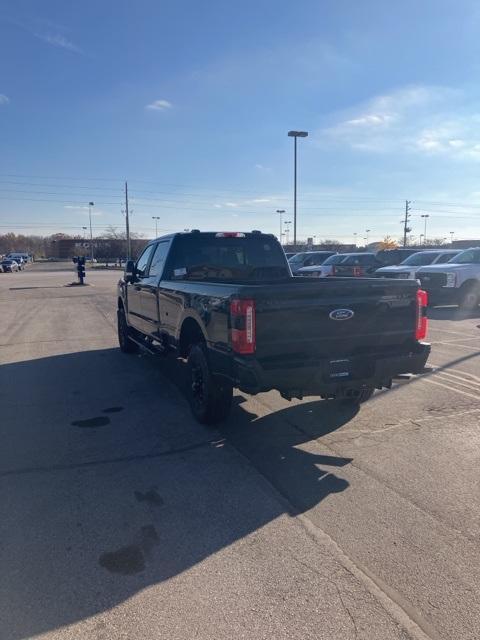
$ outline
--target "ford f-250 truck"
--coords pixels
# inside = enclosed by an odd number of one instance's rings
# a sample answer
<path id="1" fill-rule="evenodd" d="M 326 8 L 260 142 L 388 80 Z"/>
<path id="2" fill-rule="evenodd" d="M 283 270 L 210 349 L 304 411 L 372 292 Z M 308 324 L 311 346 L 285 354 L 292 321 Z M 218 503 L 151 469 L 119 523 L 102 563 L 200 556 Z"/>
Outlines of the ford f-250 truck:
<path id="1" fill-rule="evenodd" d="M 480 247 L 467 249 L 453 257 L 447 263 L 420 268 L 415 275 L 420 280 L 422 288 L 428 291 L 429 305 L 458 305 L 465 310 L 475 310 L 480 303 Z"/>
<path id="2" fill-rule="evenodd" d="M 189 373 L 189 399 L 194 416 L 202 423 L 214 423 L 228 416 L 234 387 L 250 394 L 276 389 L 287 400 L 315 394 L 325 398 L 342 398 L 359 403 L 368 399 L 376 388 L 389 388 L 397 374 L 422 372 L 431 347 L 423 341 L 427 332 L 426 295 L 414 281 L 348 278 L 311 279 L 292 276 L 282 248 L 275 236 L 260 233 L 208 232 L 193 231 L 161 237 L 149 243 L 136 261 L 129 261 L 118 287 L 118 336 L 121 350 L 128 353 L 144 347 L 151 351 L 172 352 L 187 360 Z"/>

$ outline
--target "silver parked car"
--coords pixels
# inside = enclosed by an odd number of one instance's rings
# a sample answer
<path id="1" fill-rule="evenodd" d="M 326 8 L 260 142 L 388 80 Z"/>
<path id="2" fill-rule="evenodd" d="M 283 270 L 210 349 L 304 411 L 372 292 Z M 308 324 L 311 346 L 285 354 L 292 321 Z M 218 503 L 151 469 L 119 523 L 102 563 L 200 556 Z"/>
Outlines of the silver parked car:
<path id="1" fill-rule="evenodd" d="M 447 262 L 460 253 L 460 250 L 425 250 L 413 254 L 406 258 L 400 265 L 383 267 L 376 271 L 375 275 L 381 277 L 407 279 L 415 279 L 418 267 L 436 264 L 442 264 Z"/>

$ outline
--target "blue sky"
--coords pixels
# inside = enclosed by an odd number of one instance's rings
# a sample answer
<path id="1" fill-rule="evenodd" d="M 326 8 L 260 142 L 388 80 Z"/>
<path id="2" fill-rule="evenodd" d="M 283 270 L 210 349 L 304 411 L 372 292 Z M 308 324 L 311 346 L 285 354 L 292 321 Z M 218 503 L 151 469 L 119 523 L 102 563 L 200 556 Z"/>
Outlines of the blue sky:
<path id="1" fill-rule="evenodd" d="M 308 129 L 309 137 L 299 142 L 299 180 L 298 235 L 345 239 L 363 238 L 368 227 L 370 240 L 400 235 L 404 199 L 412 200 L 412 224 L 416 237 L 423 231 L 422 213 L 430 213 L 428 236 L 480 237 L 480 91 L 477 81 L 480 69 L 480 8 L 476 2 L 406 1 L 402 3 L 338 1 L 257 2 L 126 1 L 15 1 L 2 3 L 0 21 L 0 230 L 79 233 L 88 220 L 86 202 L 95 201 L 94 225 L 98 234 L 109 224 L 122 228 L 122 181 L 129 179 L 133 228 L 150 237 L 154 230 L 152 216 L 159 215 L 158 228 L 166 231 L 187 228 L 279 231 L 277 208 L 287 209 L 286 220 L 292 219 L 292 140 L 286 136 L 289 129 Z"/>

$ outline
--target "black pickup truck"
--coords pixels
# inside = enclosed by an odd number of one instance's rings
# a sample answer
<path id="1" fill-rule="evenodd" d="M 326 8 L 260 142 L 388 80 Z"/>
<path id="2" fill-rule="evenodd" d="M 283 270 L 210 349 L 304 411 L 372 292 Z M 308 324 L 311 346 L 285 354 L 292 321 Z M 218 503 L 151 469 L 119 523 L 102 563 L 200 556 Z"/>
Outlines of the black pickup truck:
<path id="1" fill-rule="evenodd" d="M 214 423 L 228 416 L 234 386 L 251 395 L 276 388 L 285 399 L 301 398 L 305 395 L 347 399 L 358 403 L 367 400 L 377 388 L 389 387 L 397 374 L 422 372 L 431 347 L 422 341 L 427 333 L 426 296 L 414 280 L 339 278 L 310 279 L 292 276 L 282 248 L 274 236 L 260 233 L 208 232 L 193 231 L 161 237 L 149 243 L 136 261 L 129 261 L 118 287 L 118 334 L 121 351 L 136 352 L 141 347 L 164 353 L 172 351 L 189 362 L 189 398 L 193 413 L 200 422 Z"/>

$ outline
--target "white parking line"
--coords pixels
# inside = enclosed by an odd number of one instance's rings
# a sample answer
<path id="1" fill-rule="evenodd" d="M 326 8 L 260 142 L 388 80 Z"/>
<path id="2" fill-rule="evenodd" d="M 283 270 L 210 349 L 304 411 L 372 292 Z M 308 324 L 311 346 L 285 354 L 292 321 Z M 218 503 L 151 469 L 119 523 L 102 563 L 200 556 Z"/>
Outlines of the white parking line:
<path id="1" fill-rule="evenodd" d="M 465 371 L 457 369 L 452 367 L 453 368 L 449 368 L 448 372 L 452 374 L 454 373 L 469 377 L 480 382 L 480 377 Z M 441 369 L 443 373 L 448 371 L 444 367 L 444 365 L 436 365 L 432 363 L 430 363 L 433 368 L 436 369 Z"/>
<path id="2" fill-rule="evenodd" d="M 476 400 L 480 402 L 480 395 L 474 395 L 464 391 L 451 386 L 448 386 L 439 382 L 430 379 L 424 378 L 420 378 L 420 380 L 430 384 L 436 385 L 441 387 L 450 391 L 455 391 L 455 392 Z"/>

